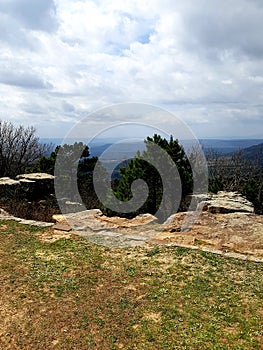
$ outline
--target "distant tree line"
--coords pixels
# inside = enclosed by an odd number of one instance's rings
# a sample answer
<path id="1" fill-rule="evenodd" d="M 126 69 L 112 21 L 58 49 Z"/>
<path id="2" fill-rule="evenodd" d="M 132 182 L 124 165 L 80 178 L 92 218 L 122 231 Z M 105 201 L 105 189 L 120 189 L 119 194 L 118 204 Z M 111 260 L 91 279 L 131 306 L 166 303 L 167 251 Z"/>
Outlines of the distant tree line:
<path id="1" fill-rule="evenodd" d="M 74 192 L 70 191 L 75 180 L 74 176 L 77 176 L 77 186 L 82 199 L 87 209 L 100 208 L 108 215 L 119 215 L 118 211 L 110 210 L 105 203 L 100 203 L 95 191 L 93 181 L 93 173 L 95 165 L 99 163 L 98 157 L 90 157 L 89 147 L 80 142 L 70 145 L 57 146 L 51 153 L 52 145 L 42 144 L 36 136 L 36 130 L 32 127 L 15 126 L 10 122 L 0 121 L 0 177 L 8 176 L 13 178 L 17 175 L 26 172 L 45 172 L 53 175 L 55 167 L 59 155 L 60 166 L 66 165 L 61 184 L 66 195 L 71 192 L 70 200 L 74 200 Z M 139 152 L 119 169 L 120 177 L 112 179 L 111 188 L 107 198 L 108 204 L 112 202 L 112 196 L 127 203 L 132 199 L 132 184 L 137 179 L 142 179 L 147 183 L 149 192 L 147 200 L 141 207 L 122 216 L 132 217 L 138 214 L 147 212 L 155 214 L 162 203 L 163 209 L 159 219 L 163 221 L 175 208 L 175 199 L 168 193 L 173 193 L 174 180 L 168 171 L 166 182 L 166 198 L 164 203 L 162 200 L 164 193 L 163 180 L 160 174 L 153 164 L 160 168 L 164 166 L 162 157 L 157 158 L 154 152 L 154 144 L 166 152 L 176 166 L 182 187 L 182 195 L 178 210 L 185 210 L 185 197 L 193 192 L 193 176 L 190 163 L 181 144 L 171 136 L 169 141 L 156 134 L 145 140 L 146 149 L 140 154 Z M 263 213 L 263 172 L 259 157 L 258 161 L 250 161 L 243 157 L 242 150 L 230 156 L 225 156 L 211 151 L 207 156 L 209 171 L 209 191 L 216 193 L 221 190 L 242 192 L 254 205 L 257 213 Z M 192 158 L 196 158 L 196 154 L 192 152 Z M 74 169 L 78 169 L 75 175 L 73 175 Z M 81 157 L 75 157 L 81 153 Z M 106 169 L 104 174 L 106 178 Z"/>

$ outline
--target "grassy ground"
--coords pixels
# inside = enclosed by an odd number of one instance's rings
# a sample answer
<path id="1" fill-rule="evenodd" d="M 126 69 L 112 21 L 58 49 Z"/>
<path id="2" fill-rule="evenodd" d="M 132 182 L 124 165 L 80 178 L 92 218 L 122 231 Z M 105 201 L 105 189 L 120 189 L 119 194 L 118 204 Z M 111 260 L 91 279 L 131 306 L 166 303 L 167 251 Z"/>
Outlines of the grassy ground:
<path id="1" fill-rule="evenodd" d="M 10 221 L 0 223 L 0 349 L 79 349 L 150 349 L 263 349 L 263 264 L 239 261 L 218 256 L 175 247 L 119 249 L 110 249 L 93 245 L 75 235 L 68 239 L 61 239 L 52 243 L 43 241 L 45 230 L 37 228 L 22 226 Z"/>

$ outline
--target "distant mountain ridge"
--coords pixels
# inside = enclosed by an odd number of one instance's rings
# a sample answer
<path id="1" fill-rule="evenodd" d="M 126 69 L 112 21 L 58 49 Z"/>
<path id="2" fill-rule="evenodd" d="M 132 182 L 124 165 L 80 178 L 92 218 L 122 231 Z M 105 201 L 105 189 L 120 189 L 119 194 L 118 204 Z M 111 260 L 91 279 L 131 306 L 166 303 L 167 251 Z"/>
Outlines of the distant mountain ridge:
<path id="1" fill-rule="evenodd" d="M 262 167 L 263 165 L 263 143 L 259 143 L 261 144 L 256 145 L 246 148 L 242 149 L 242 153 L 243 157 L 252 161 L 259 161 Z"/>
<path id="2" fill-rule="evenodd" d="M 263 167 L 263 159 L 262 155 L 263 151 L 263 139 L 200 139 L 199 141 L 202 146 L 205 153 L 208 153 L 212 150 L 220 154 L 231 155 L 237 151 L 242 150 L 244 157 L 253 161 L 258 159 L 258 157 L 261 153 L 261 164 Z M 103 139 L 95 141 L 89 144 L 91 156 L 95 156 L 100 157 L 103 152 L 107 150 L 111 146 L 116 143 L 116 139 Z M 126 147 L 122 144 L 120 148 L 120 153 L 126 156 L 126 159 L 131 157 L 135 154 L 136 150 L 136 143 L 132 143 L 130 149 L 129 148 L 128 143 Z M 59 144 L 63 143 L 63 139 L 55 138 L 43 138 L 39 140 L 43 143 L 53 143 L 53 149 Z M 138 150 L 142 151 L 141 145 L 138 144 Z M 81 139 L 79 141 L 85 141 L 87 140 Z M 111 155 L 113 154 L 111 151 Z"/>
<path id="3" fill-rule="evenodd" d="M 205 152 L 208 152 L 212 150 L 217 152 L 226 154 L 229 153 L 237 151 L 243 149 L 249 148 L 253 146 L 257 146 L 258 144 L 263 143 L 263 139 L 200 139 L 199 141 L 203 148 Z"/>

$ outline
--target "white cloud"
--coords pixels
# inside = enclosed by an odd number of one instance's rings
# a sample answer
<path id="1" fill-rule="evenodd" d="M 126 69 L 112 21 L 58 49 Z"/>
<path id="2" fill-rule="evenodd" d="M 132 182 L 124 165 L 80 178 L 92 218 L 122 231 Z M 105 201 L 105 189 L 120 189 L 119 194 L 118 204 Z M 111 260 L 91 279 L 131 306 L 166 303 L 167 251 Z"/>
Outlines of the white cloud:
<path id="1" fill-rule="evenodd" d="M 19 23 L 26 28 L 30 30 L 39 30 L 50 31 L 54 30 L 57 26 L 56 17 L 56 8 L 53 0 L 15 0 L 2 0 L 0 4 L 0 12 L 9 16 L 14 19 Z"/>
<path id="2" fill-rule="evenodd" d="M 0 85 L 1 115 L 13 120 L 31 122 L 40 127 L 40 134 L 52 136 L 62 135 L 77 120 L 100 107 L 114 103 L 133 102 L 149 103 L 162 106 L 182 117 L 200 137 L 224 136 L 260 136 L 262 127 L 263 83 L 262 60 L 263 47 L 261 36 L 263 29 L 263 9 L 261 2 L 254 0 L 208 1 L 190 2 L 166 0 L 162 1 L 116 0 L 93 1 L 89 0 L 2 0 L 0 8 Z M 54 135 L 50 135 L 49 122 L 53 127 Z"/>

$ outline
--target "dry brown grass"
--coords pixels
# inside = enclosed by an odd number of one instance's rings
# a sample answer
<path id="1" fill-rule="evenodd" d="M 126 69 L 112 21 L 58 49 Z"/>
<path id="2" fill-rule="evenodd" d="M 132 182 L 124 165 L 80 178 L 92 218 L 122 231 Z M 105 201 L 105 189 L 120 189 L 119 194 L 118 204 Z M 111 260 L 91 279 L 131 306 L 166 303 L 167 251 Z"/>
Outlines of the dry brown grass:
<path id="1" fill-rule="evenodd" d="M 46 238 L 53 233 L 49 230 L 23 226 L 11 221 L 0 223 L 0 320 L 0 349 L 30 349 L 35 350 L 52 349 L 131 349 L 148 350 L 177 349 L 262 349 L 263 295 L 262 275 L 263 265 L 229 259 L 214 255 L 180 248 L 171 247 L 119 249 L 110 249 L 90 244 L 79 236 L 69 235 L 65 238 L 50 241 Z"/>

